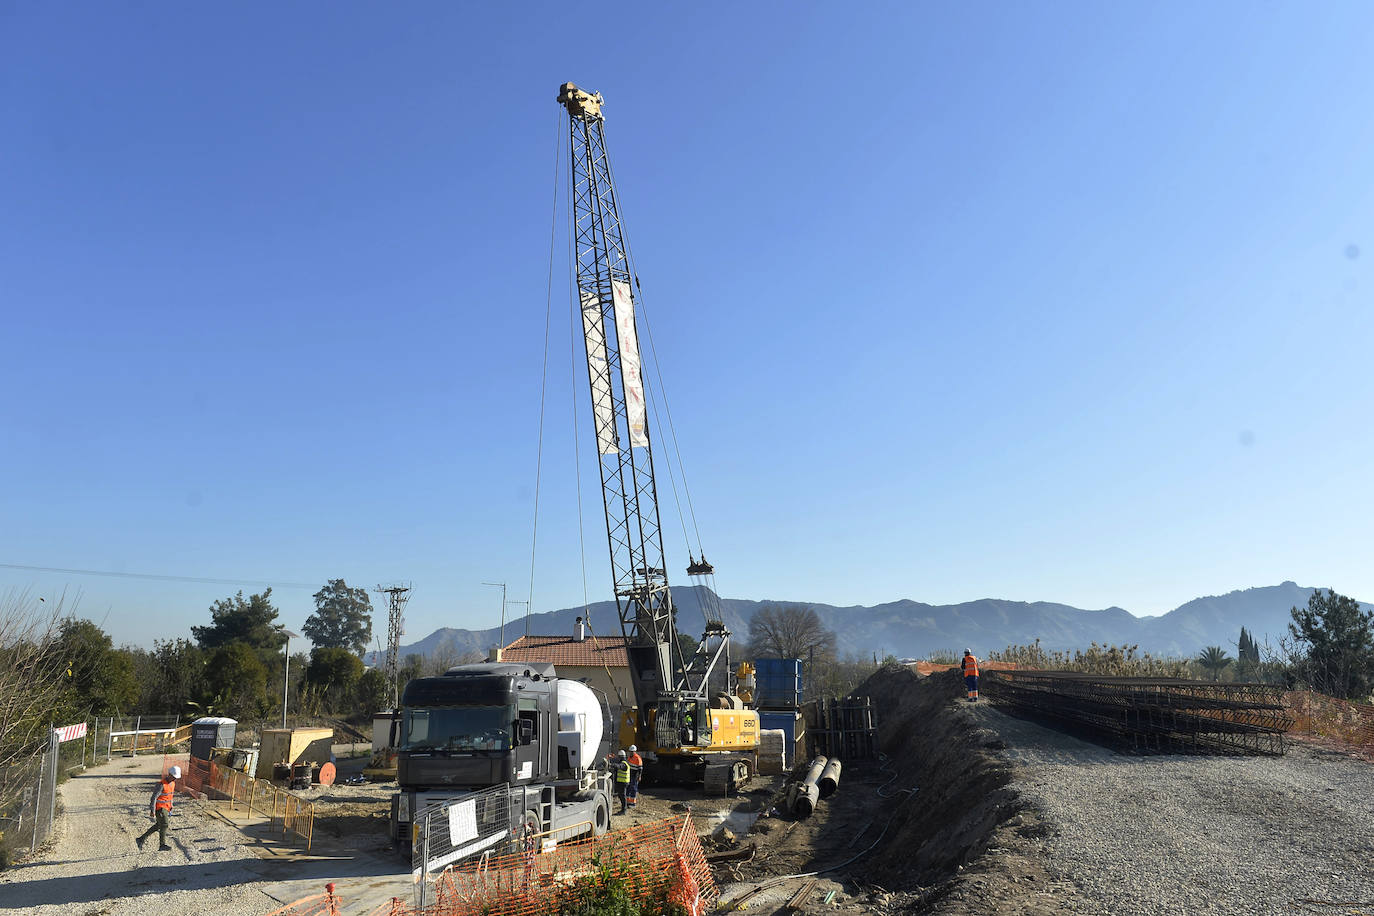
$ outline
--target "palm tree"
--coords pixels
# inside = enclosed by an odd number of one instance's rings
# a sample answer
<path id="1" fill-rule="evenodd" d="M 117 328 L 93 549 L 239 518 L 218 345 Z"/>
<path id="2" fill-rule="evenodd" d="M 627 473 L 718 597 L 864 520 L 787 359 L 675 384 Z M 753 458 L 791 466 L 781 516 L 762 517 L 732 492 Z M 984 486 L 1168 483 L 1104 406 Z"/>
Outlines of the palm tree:
<path id="1" fill-rule="evenodd" d="M 1209 646 L 1199 655 L 1197 660 L 1202 667 L 1212 672 L 1214 681 L 1219 681 L 1220 673 L 1233 661 L 1220 646 Z"/>

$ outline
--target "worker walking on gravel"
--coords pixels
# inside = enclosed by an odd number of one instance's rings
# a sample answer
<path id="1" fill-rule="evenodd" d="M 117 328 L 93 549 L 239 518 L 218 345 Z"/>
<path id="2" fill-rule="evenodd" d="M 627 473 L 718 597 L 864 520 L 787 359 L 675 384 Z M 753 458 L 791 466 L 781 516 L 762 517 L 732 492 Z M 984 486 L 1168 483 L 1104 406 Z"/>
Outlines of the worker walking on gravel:
<path id="1" fill-rule="evenodd" d="M 167 818 L 172 808 L 176 787 L 176 780 L 182 776 L 179 766 L 172 766 L 161 780 L 150 801 L 150 816 L 154 822 L 145 833 L 135 838 L 138 846 L 141 850 L 147 838 L 155 831 L 159 834 L 160 845 L 158 850 L 165 851 L 172 849 L 166 842 Z"/>
<path id="2" fill-rule="evenodd" d="M 630 767 L 630 777 L 627 792 L 628 806 L 636 806 L 639 786 L 643 768 L 643 761 L 637 750 L 637 746 L 631 745 L 628 750 L 629 752 L 627 760 Z"/>
<path id="3" fill-rule="evenodd" d="M 962 671 L 967 691 L 968 702 L 976 702 L 978 698 L 978 680 L 979 676 L 978 661 L 969 648 L 966 647 L 962 664 Z"/>
<path id="4" fill-rule="evenodd" d="M 629 787 L 631 776 L 631 767 L 627 758 L 627 752 L 623 749 L 619 751 L 615 769 L 615 777 L 616 783 L 615 794 L 620 804 L 617 814 L 623 814 L 627 811 Z"/>

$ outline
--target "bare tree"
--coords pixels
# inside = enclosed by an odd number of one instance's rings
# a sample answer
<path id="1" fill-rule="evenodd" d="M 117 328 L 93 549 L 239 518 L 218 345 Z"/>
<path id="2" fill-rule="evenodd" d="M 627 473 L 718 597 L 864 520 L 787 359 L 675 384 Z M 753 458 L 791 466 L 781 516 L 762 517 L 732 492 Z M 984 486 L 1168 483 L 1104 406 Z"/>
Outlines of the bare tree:
<path id="1" fill-rule="evenodd" d="M 762 657 L 795 658 L 804 660 L 833 658 L 836 646 L 836 634 L 825 627 L 814 609 L 798 605 L 779 606 L 767 604 L 752 616 L 749 626 L 749 643 L 755 654 Z"/>
<path id="2" fill-rule="evenodd" d="M 25 592 L 13 591 L 0 598 L 0 802 L 7 802 L 18 788 L 14 784 L 25 763 L 45 749 L 53 726 L 64 724 L 52 721 L 55 713 L 60 707 L 70 662 L 59 648 L 60 629 L 66 618 L 61 599 L 50 604 Z"/>
<path id="3" fill-rule="evenodd" d="M 458 665 L 478 663 L 485 660 L 481 654 L 472 650 L 463 650 L 458 641 L 451 633 L 446 633 L 441 639 L 433 652 L 424 657 L 420 676 L 439 676 L 449 669 Z"/>

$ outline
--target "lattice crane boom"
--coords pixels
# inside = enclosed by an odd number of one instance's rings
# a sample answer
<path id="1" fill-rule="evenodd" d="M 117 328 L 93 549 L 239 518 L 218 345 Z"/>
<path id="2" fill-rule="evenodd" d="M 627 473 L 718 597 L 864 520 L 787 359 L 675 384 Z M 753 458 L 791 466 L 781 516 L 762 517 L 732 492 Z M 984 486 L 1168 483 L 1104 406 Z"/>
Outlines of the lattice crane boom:
<path id="1" fill-rule="evenodd" d="M 642 709 L 667 693 L 696 693 L 705 688 L 678 675 L 688 668 L 677 640 L 673 604 L 666 573 L 630 266 L 616 192 L 606 150 L 601 96 L 566 83 L 557 99 L 569 112 L 572 211 L 576 275 L 616 601 L 629 653 L 636 697 Z"/>

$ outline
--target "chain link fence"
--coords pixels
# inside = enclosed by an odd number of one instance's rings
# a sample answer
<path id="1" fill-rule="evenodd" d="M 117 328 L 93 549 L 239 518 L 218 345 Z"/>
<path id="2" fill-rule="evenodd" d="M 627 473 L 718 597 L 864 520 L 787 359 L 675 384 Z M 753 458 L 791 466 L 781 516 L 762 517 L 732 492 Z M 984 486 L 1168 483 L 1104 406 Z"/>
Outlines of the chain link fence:
<path id="1" fill-rule="evenodd" d="M 434 878 L 447 867 L 465 857 L 488 851 L 509 852 L 518 829 L 523 809 L 517 811 L 510 785 L 502 784 L 426 807 L 415 815 L 412 825 L 412 877 L 416 883 L 417 904 L 424 906 L 429 898 Z"/>
<path id="2" fill-rule="evenodd" d="M 17 859 L 33 855 L 51 836 L 57 816 L 57 790 L 63 755 L 55 732 L 47 748 L 35 755 L 12 765 L 0 774 L 0 843 L 0 866 L 7 866 Z"/>

